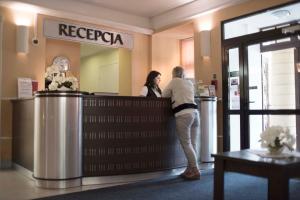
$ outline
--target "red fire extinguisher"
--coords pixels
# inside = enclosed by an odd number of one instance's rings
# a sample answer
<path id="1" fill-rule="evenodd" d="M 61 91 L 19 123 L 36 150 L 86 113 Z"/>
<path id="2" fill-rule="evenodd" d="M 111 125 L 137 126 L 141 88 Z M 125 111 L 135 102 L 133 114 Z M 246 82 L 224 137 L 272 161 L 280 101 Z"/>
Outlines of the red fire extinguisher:
<path id="1" fill-rule="evenodd" d="M 214 85 L 216 90 L 217 90 L 217 88 L 218 82 L 216 78 L 216 74 L 213 74 L 213 79 L 211 81 L 211 85 Z"/>

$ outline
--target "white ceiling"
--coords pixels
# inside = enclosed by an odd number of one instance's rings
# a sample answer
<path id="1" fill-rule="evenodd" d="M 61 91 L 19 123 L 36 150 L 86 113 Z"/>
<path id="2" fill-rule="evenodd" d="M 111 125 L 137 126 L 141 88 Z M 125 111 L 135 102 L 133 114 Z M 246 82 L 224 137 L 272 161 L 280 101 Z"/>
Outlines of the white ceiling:
<path id="1" fill-rule="evenodd" d="M 129 13 L 135 15 L 149 18 L 165 13 L 165 12 L 179 7 L 187 4 L 196 0 L 72 0 L 75 1 L 82 2 L 99 7 L 102 7 L 126 13 Z"/>
<path id="2" fill-rule="evenodd" d="M 194 33 L 194 26 L 192 22 L 190 23 L 188 23 L 165 30 L 158 33 L 160 37 L 164 37 L 176 39 L 185 39 L 193 37 Z"/>
<path id="3" fill-rule="evenodd" d="M 250 0 L 0 0 L 0 5 L 14 8 L 18 7 L 19 10 L 24 10 L 25 8 L 29 8 L 37 13 L 69 19 L 107 26 L 124 30 L 148 34 L 152 34 L 156 30 L 182 23 L 206 13 L 236 4 L 238 4 Z"/>

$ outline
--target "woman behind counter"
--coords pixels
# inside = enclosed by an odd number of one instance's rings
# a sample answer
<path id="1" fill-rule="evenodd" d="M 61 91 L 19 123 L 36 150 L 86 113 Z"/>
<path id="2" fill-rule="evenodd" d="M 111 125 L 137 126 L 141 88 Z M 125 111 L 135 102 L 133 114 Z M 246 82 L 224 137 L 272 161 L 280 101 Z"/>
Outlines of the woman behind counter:
<path id="1" fill-rule="evenodd" d="M 141 96 L 148 97 L 161 97 L 161 92 L 162 94 L 160 87 L 159 89 L 159 85 L 161 78 L 161 74 L 159 72 L 155 71 L 151 71 L 148 75 L 145 83 L 140 93 Z"/>

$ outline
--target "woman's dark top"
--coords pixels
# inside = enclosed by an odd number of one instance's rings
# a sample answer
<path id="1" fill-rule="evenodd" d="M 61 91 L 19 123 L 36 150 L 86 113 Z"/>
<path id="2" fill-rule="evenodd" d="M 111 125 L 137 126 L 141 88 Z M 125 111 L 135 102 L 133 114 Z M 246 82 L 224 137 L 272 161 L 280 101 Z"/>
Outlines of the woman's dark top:
<path id="1" fill-rule="evenodd" d="M 146 97 L 157 97 L 155 93 L 150 86 L 147 86 L 148 90 L 148 92 Z"/>

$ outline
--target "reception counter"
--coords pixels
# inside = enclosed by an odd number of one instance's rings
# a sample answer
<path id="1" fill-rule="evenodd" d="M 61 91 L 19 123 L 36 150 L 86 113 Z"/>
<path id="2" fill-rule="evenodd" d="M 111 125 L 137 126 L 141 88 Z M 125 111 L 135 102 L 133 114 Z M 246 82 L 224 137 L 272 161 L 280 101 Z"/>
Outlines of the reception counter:
<path id="1" fill-rule="evenodd" d="M 36 93 L 34 99 L 13 101 L 14 107 L 14 127 L 21 127 L 13 129 L 14 144 L 13 148 L 14 156 L 13 162 L 31 171 L 37 182 L 37 186 L 48 188 L 61 188 L 78 186 L 84 183 L 89 178 L 106 177 L 101 183 L 109 183 L 112 177 L 137 175 L 149 172 L 161 172 L 186 166 L 186 160 L 175 131 L 175 121 L 172 112 L 169 98 L 155 98 L 91 95 L 80 92 L 48 92 L 42 91 Z M 211 150 L 208 145 L 211 141 L 208 137 L 211 131 L 216 132 L 215 116 L 207 117 L 215 111 L 215 107 L 207 106 L 207 102 L 215 99 L 203 99 L 195 98 L 200 108 L 202 135 L 202 141 L 206 144 L 198 143 L 198 157 L 203 159 L 210 156 Z M 34 151 L 32 147 L 34 142 Z"/>
<path id="2" fill-rule="evenodd" d="M 13 138 L 12 145 L 13 149 L 12 150 L 12 159 L 14 163 L 30 171 L 33 171 L 33 157 L 34 147 L 33 143 L 34 133 L 34 116 L 33 112 L 34 108 L 34 98 L 29 98 L 27 99 L 12 99 L 11 101 L 13 106 L 12 125 L 13 123 L 12 129 L 13 135 L 12 133 Z"/>
<path id="3" fill-rule="evenodd" d="M 155 172 L 182 167 L 186 165 L 186 160 L 175 132 L 175 122 L 170 105 L 170 98 L 155 98 L 112 96 L 105 96 L 89 95 L 78 92 L 43 92 L 35 93 L 34 104 L 34 166 L 33 173 L 38 186 L 48 188 L 61 188 L 79 186 L 81 178 L 136 174 L 148 172 Z"/>

